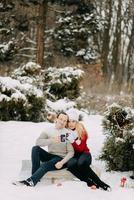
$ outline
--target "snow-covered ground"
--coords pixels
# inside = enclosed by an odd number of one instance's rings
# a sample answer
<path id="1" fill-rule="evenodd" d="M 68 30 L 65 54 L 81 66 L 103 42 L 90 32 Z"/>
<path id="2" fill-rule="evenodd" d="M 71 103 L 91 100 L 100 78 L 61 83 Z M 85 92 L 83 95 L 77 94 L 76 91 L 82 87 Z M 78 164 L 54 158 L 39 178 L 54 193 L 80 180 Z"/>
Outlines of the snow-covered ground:
<path id="1" fill-rule="evenodd" d="M 10 121 L 8 122 L 0 122 L 0 195 L 1 199 L 10 200 L 27 200 L 31 199 L 34 200 L 47 199 L 51 200 L 58 199 L 67 200 L 71 199 L 84 200 L 92 199 L 90 200 L 113 200 L 117 199 L 126 200 L 132 200 L 134 196 L 134 189 L 129 187 L 123 188 L 120 187 L 120 180 L 122 176 L 126 176 L 129 185 L 134 185 L 134 181 L 132 182 L 129 178 L 130 173 L 126 172 L 122 173 L 118 172 L 106 172 L 104 163 L 96 159 L 101 149 L 105 137 L 102 133 L 102 129 L 101 124 L 102 117 L 97 115 L 84 116 L 84 123 L 89 133 L 89 139 L 88 144 L 91 150 L 93 158 L 93 165 L 97 167 L 101 172 L 101 179 L 110 184 L 112 188 L 112 192 L 108 192 L 101 190 L 93 190 L 87 187 L 84 182 L 76 181 L 69 181 L 63 182 L 61 186 L 57 186 L 56 184 L 46 184 L 45 179 L 37 184 L 37 186 L 32 188 L 24 186 L 15 186 L 10 183 L 15 180 L 19 180 L 19 176 L 21 165 L 21 161 L 25 159 L 30 159 L 31 148 L 35 143 L 36 139 L 40 134 L 47 126 L 46 122 L 41 123 L 23 122 Z"/>

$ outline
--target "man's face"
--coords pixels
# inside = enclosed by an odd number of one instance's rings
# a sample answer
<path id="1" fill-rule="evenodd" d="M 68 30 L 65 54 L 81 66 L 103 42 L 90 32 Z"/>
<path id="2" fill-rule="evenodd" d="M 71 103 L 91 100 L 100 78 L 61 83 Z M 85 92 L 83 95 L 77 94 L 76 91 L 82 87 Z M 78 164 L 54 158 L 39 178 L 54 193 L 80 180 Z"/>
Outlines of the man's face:
<path id="1" fill-rule="evenodd" d="M 60 114 L 57 119 L 56 122 L 56 128 L 60 129 L 65 128 L 66 124 L 67 126 L 68 116 L 64 114 Z"/>

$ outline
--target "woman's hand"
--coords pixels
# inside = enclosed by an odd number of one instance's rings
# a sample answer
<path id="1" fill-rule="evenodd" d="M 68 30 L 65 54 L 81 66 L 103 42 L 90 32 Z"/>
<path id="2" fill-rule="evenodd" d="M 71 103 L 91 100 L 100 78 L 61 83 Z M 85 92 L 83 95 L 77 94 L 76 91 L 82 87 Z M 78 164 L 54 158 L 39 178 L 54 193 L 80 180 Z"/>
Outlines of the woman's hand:
<path id="1" fill-rule="evenodd" d="M 73 143 L 76 139 L 78 137 L 76 133 L 70 133 L 68 137 L 68 140 L 71 142 L 69 143 Z"/>
<path id="2" fill-rule="evenodd" d="M 79 139 L 78 139 L 75 141 L 77 145 L 80 145 L 81 144 L 81 140 Z"/>
<path id="3" fill-rule="evenodd" d="M 64 162 L 60 161 L 56 163 L 55 166 L 57 169 L 61 169 L 63 167 L 63 163 Z"/>
<path id="4" fill-rule="evenodd" d="M 70 133 L 68 137 L 68 140 L 71 142 L 69 143 L 73 143 L 75 140 L 72 133 Z"/>

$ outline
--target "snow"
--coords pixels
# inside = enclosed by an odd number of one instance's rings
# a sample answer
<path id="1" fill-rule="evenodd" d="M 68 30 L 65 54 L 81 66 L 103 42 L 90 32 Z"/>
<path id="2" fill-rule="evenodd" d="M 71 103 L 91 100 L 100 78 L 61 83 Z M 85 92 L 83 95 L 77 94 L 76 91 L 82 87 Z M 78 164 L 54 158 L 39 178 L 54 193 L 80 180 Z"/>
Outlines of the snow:
<path id="1" fill-rule="evenodd" d="M 21 66 L 18 68 L 14 70 L 13 75 L 18 76 L 26 76 L 26 74 L 30 72 L 31 73 L 37 72 L 37 71 L 41 70 L 41 66 L 34 62 L 30 62 L 32 61 L 28 62 L 24 65 L 22 66 Z"/>
<path id="2" fill-rule="evenodd" d="M 57 69 L 56 67 L 49 67 L 47 71 L 48 71 L 49 74 L 48 75 L 53 77 L 55 73 L 55 77 L 58 77 L 64 74 L 66 78 L 67 77 L 69 76 L 70 77 L 75 76 L 75 78 L 78 78 L 82 76 L 84 72 L 80 69 L 76 69 L 76 67 L 74 68 L 70 66 L 68 66 L 66 67 Z"/>
<path id="3" fill-rule="evenodd" d="M 85 21 L 87 21 L 91 20 L 91 19 L 93 16 L 93 14 L 86 16 L 83 17 Z"/>
<path id="4" fill-rule="evenodd" d="M 11 44 L 12 46 L 13 42 L 14 41 L 10 41 L 6 44 L 0 44 L 0 49 L 2 53 L 6 53 L 9 49 Z"/>
<path id="5" fill-rule="evenodd" d="M 87 50 L 84 49 L 82 49 L 78 51 L 76 55 L 77 56 L 81 56 L 85 55 L 85 51 Z"/>
<path id="6" fill-rule="evenodd" d="M 0 102 L 4 101 L 2 100 L 10 101 L 10 98 L 9 97 L 5 95 L 0 93 Z"/>
<path id="7" fill-rule="evenodd" d="M 19 93 L 19 99 L 21 96 L 23 100 L 24 99 L 24 95 L 19 92 L 18 90 L 22 90 L 20 91 L 23 92 L 27 94 L 27 93 L 31 93 L 37 96 L 38 97 L 42 97 L 43 95 L 42 91 L 38 89 L 30 84 L 26 83 L 25 84 L 21 84 L 20 81 L 13 79 L 10 77 L 1 77 L 0 75 L 0 84 L 2 92 L 8 91 L 10 90 L 15 93 L 16 92 L 17 99 L 18 97 L 17 93 Z M 15 98 L 15 95 L 14 96 Z"/>
<path id="8" fill-rule="evenodd" d="M 115 139 L 115 141 L 116 143 L 121 142 L 123 142 L 121 143 L 125 142 L 125 140 L 121 138 L 119 138 L 119 137 Z"/>
<path id="9" fill-rule="evenodd" d="M 73 101 L 69 101 L 65 98 L 63 99 L 58 100 L 55 102 L 53 102 L 47 99 L 46 102 L 48 107 L 52 109 L 50 110 L 54 110 L 55 112 L 62 111 L 64 110 L 65 112 L 68 108 L 69 109 L 75 106 L 75 102 Z"/>
<path id="10" fill-rule="evenodd" d="M 13 99 L 19 100 L 20 98 L 22 101 L 22 98 L 25 102 L 27 100 L 24 94 L 21 94 L 18 90 L 17 92 L 12 94 L 11 97 Z"/>
<path id="11" fill-rule="evenodd" d="M 133 200 L 134 189 L 130 188 L 122 188 L 119 186 L 121 177 L 125 176 L 130 185 L 129 174 L 130 176 L 131 172 L 123 172 L 125 173 L 117 172 L 106 172 L 105 168 L 105 164 L 98 160 L 96 160 L 99 154 L 104 141 L 105 137 L 102 133 L 102 125 L 101 127 L 102 120 L 102 116 L 98 115 L 84 115 L 83 122 L 89 133 L 89 139 L 88 144 L 91 150 L 93 158 L 93 165 L 99 168 L 101 172 L 101 179 L 105 181 L 112 186 L 112 192 L 108 192 L 101 190 L 93 190 L 87 187 L 84 182 L 76 181 L 69 181 L 63 182 L 61 186 L 57 186 L 56 184 L 48 184 L 44 179 L 38 183 L 36 187 L 31 188 L 24 186 L 15 186 L 10 183 L 15 180 L 19 180 L 19 174 L 21 165 L 21 161 L 25 159 L 30 159 L 31 148 L 35 143 L 36 138 L 38 137 L 43 130 L 47 129 L 48 122 L 35 123 L 31 122 L 18 122 L 16 121 L 0 122 L 0 153 L 1 157 L 0 172 L 0 185 L 1 191 L 0 193 L 1 199 L 12 200 L 26 200 L 33 199 L 31 200 L 43 199 L 47 199 L 52 200 L 56 199 L 63 200 L 73 199 L 82 200 L 92 199 L 97 200 L 111 200 L 119 198 L 123 200 Z"/>
<path id="12" fill-rule="evenodd" d="M 89 135 L 88 145 L 91 151 L 93 159 L 92 163 L 94 167 L 94 169 L 98 169 L 101 175 L 101 179 L 111 185 L 112 189 L 111 193 L 101 190 L 93 190 L 87 187 L 86 183 L 78 181 L 63 181 L 61 187 L 56 184 L 51 184 L 44 179 L 40 182 L 34 188 L 30 188 L 25 186 L 15 186 L 10 183 L 15 180 L 20 180 L 20 174 L 21 162 L 26 159 L 30 159 L 31 155 L 31 150 L 32 146 L 34 146 L 36 138 L 39 136 L 42 131 L 47 129 L 50 123 L 46 122 L 37 123 L 29 122 L 18 122 L 16 121 L 0 122 L 0 153 L 1 157 L 0 174 L 1 199 L 12 200 L 18 200 L 41 199 L 43 198 L 52 200 L 53 199 L 64 199 L 64 200 L 77 198 L 77 200 L 89 199 L 99 200 L 97 199 L 104 200 L 104 199 L 111 200 L 120 198 L 123 200 L 131 200 L 134 193 L 134 189 L 129 187 L 134 183 L 129 178 L 132 172 L 106 172 L 105 163 L 97 159 L 100 153 L 105 137 L 102 131 L 102 116 L 98 115 L 91 115 L 83 114 L 83 123 L 88 131 Z M 49 106 L 57 111 L 63 108 L 66 110 L 69 108 L 74 107 L 74 102 L 67 102 L 66 99 L 62 99 L 54 103 L 49 101 L 47 103 Z M 122 188 L 120 186 L 120 180 L 124 175 L 127 179 L 128 187 Z"/>

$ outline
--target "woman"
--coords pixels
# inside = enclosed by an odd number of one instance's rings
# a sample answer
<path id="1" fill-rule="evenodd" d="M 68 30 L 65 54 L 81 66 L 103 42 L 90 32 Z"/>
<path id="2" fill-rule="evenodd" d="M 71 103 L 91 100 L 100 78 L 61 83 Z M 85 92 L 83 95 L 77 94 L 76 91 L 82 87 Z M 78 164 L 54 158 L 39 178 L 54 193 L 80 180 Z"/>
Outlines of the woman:
<path id="1" fill-rule="evenodd" d="M 102 181 L 100 179 L 90 167 L 92 161 L 92 157 L 89 149 L 87 145 L 88 134 L 87 133 L 82 123 L 78 122 L 78 116 L 75 110 L 76 109 L 70 109 L 67 113 L 69 117 L 68 128 L 74 131 L 69 135 L 68 139 L 72 144 L 74 148 L 75 152 L 75 153 L 74 157 L 69 160 L 67 164 L 67 167 L 69 171 L 82 181 L 85 181 L 89 187 L 93 188 L 91 189 L 101 188 L 104 190 L 109 190 L 111 189 L 109 185 L 108 185 Z"/>

